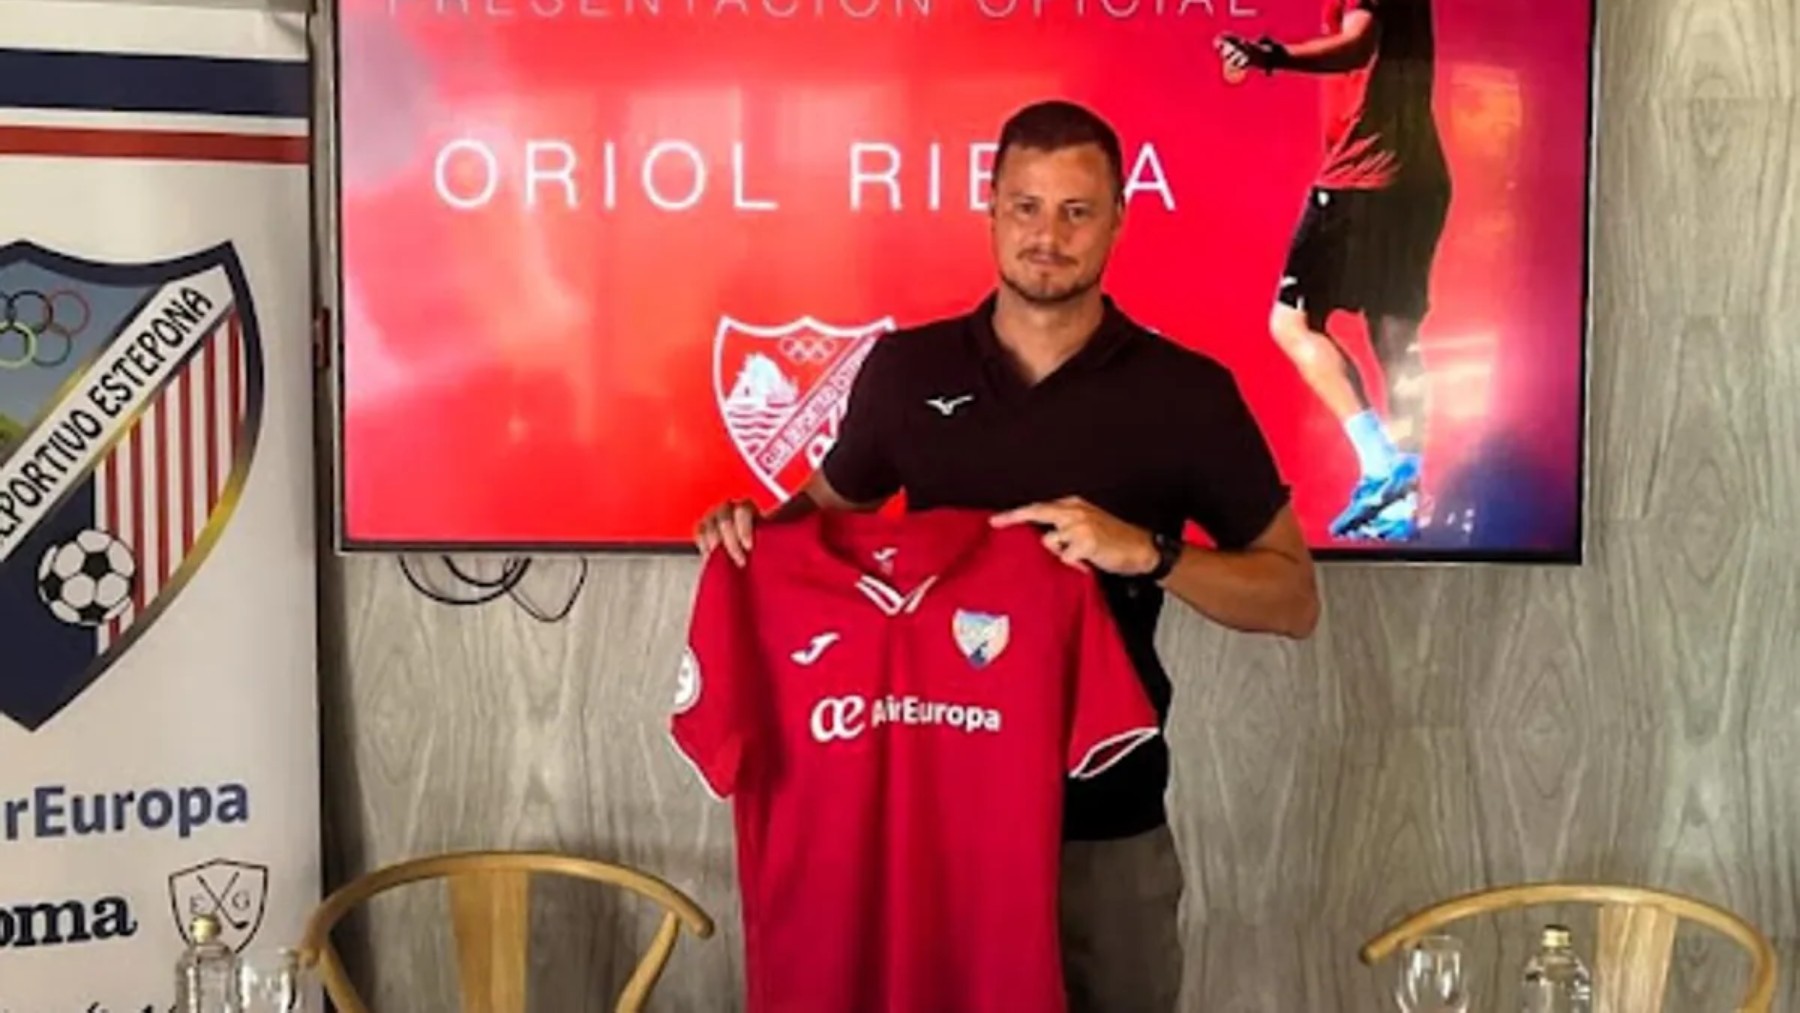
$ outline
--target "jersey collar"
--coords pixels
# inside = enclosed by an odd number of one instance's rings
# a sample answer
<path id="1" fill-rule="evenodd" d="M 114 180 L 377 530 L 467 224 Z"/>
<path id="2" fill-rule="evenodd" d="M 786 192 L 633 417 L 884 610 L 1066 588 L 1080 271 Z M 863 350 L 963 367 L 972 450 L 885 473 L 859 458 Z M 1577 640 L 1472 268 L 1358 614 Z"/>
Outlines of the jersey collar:
<path id="1" fill-rule="evenodd" d="M 890 617 L 916 612 L 927 592 L 984 542 L 991 532 L 988 512 L 956 508 L 939 508 L 896 516 L 878 513 L 818 511 L 804 518 L 806 551 L 812 563 L 831 580 L 857 592 Z"/>

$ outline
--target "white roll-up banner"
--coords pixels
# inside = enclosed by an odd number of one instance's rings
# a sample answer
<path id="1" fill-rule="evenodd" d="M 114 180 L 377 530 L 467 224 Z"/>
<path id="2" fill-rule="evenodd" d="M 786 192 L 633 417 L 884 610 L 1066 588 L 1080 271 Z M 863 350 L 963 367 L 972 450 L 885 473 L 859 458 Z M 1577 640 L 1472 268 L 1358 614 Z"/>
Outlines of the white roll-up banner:
<path id="1" fill-rule="evenodd" d="M 0 18 L 0 1013 L 160 1013 L 173 1005 L 175 969 L 194 915 L 215 914 L 226 942 L 249 957 L 294 945 L 320 889 L 312 427 L 310 164 L 311 81 L 305 16 L 246 8 L 139 7 L 60 0 L 6 0 Z"/>

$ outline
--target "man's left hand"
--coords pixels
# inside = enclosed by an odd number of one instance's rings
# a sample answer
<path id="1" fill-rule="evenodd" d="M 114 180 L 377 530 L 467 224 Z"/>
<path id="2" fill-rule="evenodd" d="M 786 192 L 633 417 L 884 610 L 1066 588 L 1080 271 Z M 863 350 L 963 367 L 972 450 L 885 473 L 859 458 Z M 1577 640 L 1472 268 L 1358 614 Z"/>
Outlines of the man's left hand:
<path id="1" fill-rule="evenodd" d="M 1150 532 L 1122 520 L 1077 497 L 1066 497 L 1054 501 L 1031 504 L 995 515 L 991 523 L 998 528 L 1032 522 L 1049 527 L 1043 538 L 1044 545 L 1064 563 L 1082 571 L 1092 568 L 1123 576 L 1134 576 L 1152 572 L 1157 564 L 1157 551 Z"/>

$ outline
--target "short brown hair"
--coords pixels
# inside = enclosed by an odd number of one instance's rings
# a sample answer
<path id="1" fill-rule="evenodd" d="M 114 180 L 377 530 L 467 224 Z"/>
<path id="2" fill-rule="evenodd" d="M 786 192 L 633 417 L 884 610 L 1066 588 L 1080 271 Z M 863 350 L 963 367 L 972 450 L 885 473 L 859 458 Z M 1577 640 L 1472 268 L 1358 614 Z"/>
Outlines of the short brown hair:
<path id="1" fill-rule="evenodd" d="M 1003 124 L 992 166 L 992 178 L 998 179 L 1006 155 L 1011 148 L 1027 148 L 1049 152 L 1087 144 L 1098 145 L 1106 158 L 1110 168 L 1116 196 L 1123 199 L 1124 181 L 1122 148 L 1116 132 L 1103 118 L 1084 106 L 1065 100 L 1045 100 L 1027 106 L 1017 111 Z"/>

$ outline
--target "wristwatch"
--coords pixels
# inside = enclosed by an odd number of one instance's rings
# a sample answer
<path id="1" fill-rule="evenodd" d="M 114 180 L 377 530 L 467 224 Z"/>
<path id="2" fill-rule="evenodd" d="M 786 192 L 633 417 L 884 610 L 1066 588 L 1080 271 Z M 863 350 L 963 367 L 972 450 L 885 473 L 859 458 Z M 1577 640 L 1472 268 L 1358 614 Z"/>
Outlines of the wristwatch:
<path id="1" fill-rule="evenodd" d="M 1152 582 L 1159 582 L 1167 578 L 1175 567 L 1185 546 L 1182 538 L 1161 532 L 1152 532 L 1153 544 L 1157 552 L 1157 564 L 1145 577 Z"/>

